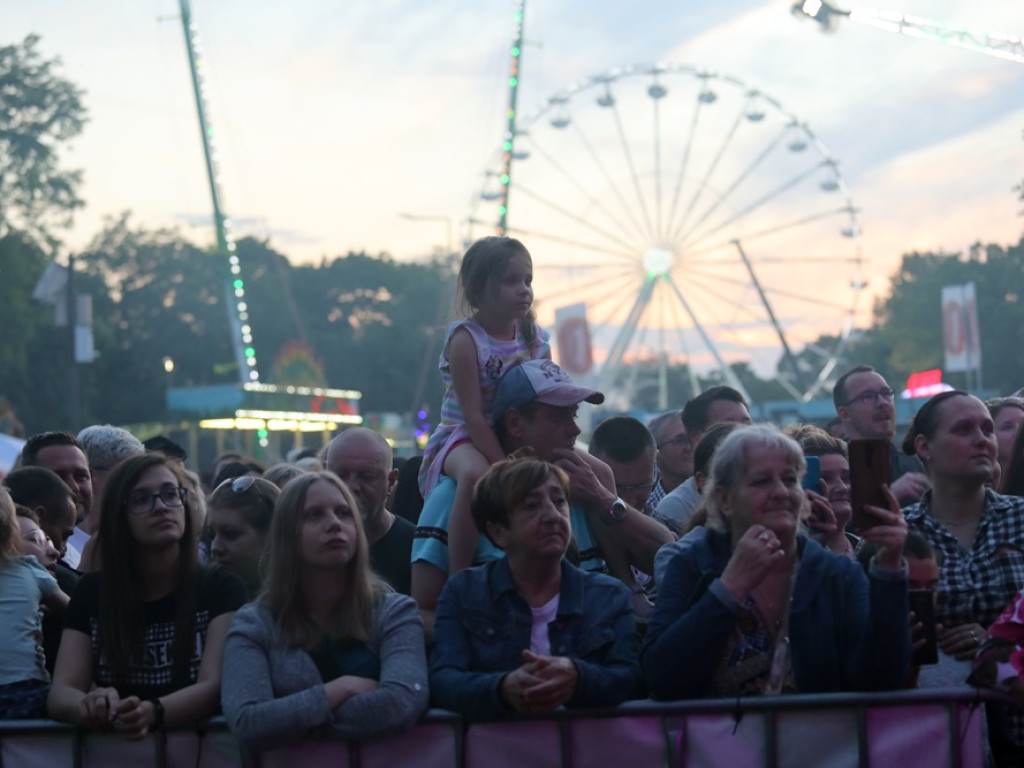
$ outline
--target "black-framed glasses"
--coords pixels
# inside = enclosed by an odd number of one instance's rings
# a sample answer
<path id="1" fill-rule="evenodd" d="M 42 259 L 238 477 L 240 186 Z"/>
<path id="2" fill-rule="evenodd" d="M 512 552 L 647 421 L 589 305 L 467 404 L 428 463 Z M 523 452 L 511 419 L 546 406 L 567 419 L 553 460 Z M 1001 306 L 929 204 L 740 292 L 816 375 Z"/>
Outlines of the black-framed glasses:
<path id="1" fill-rule="evenodd" d="M 893 389 L 889 387 L 884 387 L 877 390 L 869 390 L 861 393 L 842 404 L 844 407 L 855 403 L 859 403 L 863 405 L 873 405 L 880 398 L 885 401 L 893 401 L 895 393 Z"/>
<path id="2" fill-rule="evenodd" d="M 656 446 L 659 450 L 666 446 L 684 446 L 688 448 L 690 447 L 690 442 L 687 435 L 681 435 L 658 444 Z"/>
<path id="3" fill-rule="evenodd" d="M 138 515 L 151 513 L 155 508 L 158 498 L 164 506 L 170 508 L 181 507 L 188 494 L 188 489 L 180 486 L 167 486 L 156 492 L 149 492 L 141 491 L 130 494 L 123 504 L 131 514 Z"/>

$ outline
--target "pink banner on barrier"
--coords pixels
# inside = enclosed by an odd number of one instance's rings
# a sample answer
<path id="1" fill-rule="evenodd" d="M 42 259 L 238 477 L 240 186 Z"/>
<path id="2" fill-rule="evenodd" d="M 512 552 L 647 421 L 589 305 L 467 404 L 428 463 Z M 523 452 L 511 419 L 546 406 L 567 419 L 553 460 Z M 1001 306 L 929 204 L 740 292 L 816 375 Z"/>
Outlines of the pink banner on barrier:
<path id="1" fill-rule="evenodd" d="M 568 723 L 569 733 L 570 764 L 576 766 L 620 765 L 625 766 L 654 766 L 662 764 L 666 746 L 665 736 L 661 724 L 661 717 L 620 716 L 622 717 L 573 721 Z"/>
<path id="2" fill-rule="evenodd" d="M 563 720 L 510 721 L 464 725 L 459 719 L 435 718 L 393 737 L 372 741 L 348 742 L 311 738 L 258 755 L 247 755 L 222 723 L 205 724 L 200 731 L 172 731 L 153 735 L 139 742 L 125 742 L 120 735 L 83 733 L 78 740 L 74 731 L 49 722 L 3 723 L 0 729 L 0 767 L 9 768 L 64 766 L 78 763 L 84 768 L 122 768 L 139 765 L 187 766 L 201 768 L 345 768 L 357 762 L 360 768 L 395 768 L 409 764 L 421 768 L 453 768 L 461 746 L 467 768 L 575 768 L 608 765 L 726 768 L 763 766 L 774 756 L 781 768 L 856 768 L 863 761 L 875 768 L 904 768 L 908 766 L 983 768 L 984 709 L 971 701 L 947 702 L 920 698 L 896 707 L 897 692 L 863 707 L 864 721 L 859 725 L 856 706 L 817 706 L 811 701 L 801 702 L 807 709 L 776 708 L 773 723 L 764 713 L 746 712 L 737 724 L 730 712 L 681 714 L 670 707 L 641 710 L 622 707 L 614 717 L 569 717 Z M 858 754 L 861 742 L 867 745 L 867 755 Z M 960 754 L 954 755 L 954 744 L 960 743 Z M 775 756 L 768 754 L 774 742 Z"/>
<path id="3" fill-rule="evenodd" d="M 899 768 L 912 765 L 929 766 L 953 765 L 949 714 L 946 708 L 937 706 L 923 706 L 912 708 L 872 708 L 867 714 L 870 765 Z M 963 768 L 981 768 L 984 764 L 982 727 L 985 717 L 984 708 L 980 706 L 972 712 L 966 705 L 956 709 L 956 720 L 959 724 L 958 733 L 961 740 L 961 764 Z"/>
<path id="4" fill-rule="evenodd" d="M 531 721 L 516 723 L 509 722 L 480 724 L 471 726 L 466 739 L 465 752 L 466 765 L 472 768 L 521 768 L 526 765 L 532 768 L 559 768 L 561 761 L 559 727 L 557 723 L 548 721 Z"/>
<path id="5" fill-rule="evenodd" d="M 747 713 L 738 724 L 730 717 L 721 715 L 694 715 L 686 717 L 679 738 L 678 761 L 675 765 L 708 767 L 715 766 L 758 766 L 764 763 L 765 726 L 763 715 Z"/>
<path id="6" fill-rule="evenodd" d="M 858 768 L 858 743 L 856 715 L 854 710 L 843 709 L 836 710 L 781 712 L 776 715 L 776 743 L 780 768 L 805 768 L 810 765 L 819 768 Z M 808 726 L 813 721 L 813 727 Z"/>

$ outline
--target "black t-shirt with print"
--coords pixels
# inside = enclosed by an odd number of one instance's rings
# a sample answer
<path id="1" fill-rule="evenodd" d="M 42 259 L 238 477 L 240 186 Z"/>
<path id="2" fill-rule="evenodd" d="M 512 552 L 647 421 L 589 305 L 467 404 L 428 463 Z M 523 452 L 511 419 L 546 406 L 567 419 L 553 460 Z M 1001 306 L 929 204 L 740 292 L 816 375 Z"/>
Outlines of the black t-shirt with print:
<path id="1" fill-rule="evenodd" d="M 127 671 L 128 680 L 116 686 L 121 697 L 135 695 L 145 699 L 163 696 L 181 687 L 173 682 L 173 645 L 175 626 L 176 593 L 163 598 L 143 604 L 144 628 L 142 646 L 136 649 Z M 245 586 L 237 576 L 219 567 L 202 567 L 199 579 L 195 618 L 195 640 L 189 668 L 189 684 L 197 680 L 208 625 L 217 616 L 237 610 L 248 598 Z M 113 670 L 100 650 L 98 617 L 101 573 L 91 573 L 83 576 L 68 606 L 65 618 L 65 628 L 79 631 L 91 636 L 93 652 L 93 682 L 99 686 L 114 686 Z"/>

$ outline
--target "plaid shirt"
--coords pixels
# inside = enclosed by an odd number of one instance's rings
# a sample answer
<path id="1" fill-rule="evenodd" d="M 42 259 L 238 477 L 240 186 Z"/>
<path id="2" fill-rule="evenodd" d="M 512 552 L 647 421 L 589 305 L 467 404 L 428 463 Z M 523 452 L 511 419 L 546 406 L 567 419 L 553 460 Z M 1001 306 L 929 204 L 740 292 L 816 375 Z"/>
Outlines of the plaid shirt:
<path id="1" fill-rule="evenodd" d="M 655 483 L 652 491 L 647 501 L 647 507 L 652 510 L 656 509 L 657 505 L 667 493 L 661 482 L 660 471 L 656 470 Z"/>
<path id="2" fill-rule="evenodd" d="M 948 628 L 975 622 L 986 628 L 991 625 L 1016 594 L 1024 588 L 1024 498 L 999 495 L 987 489 L 985 507 L 978 523 L 972 548 L 968 551 L 955 536 L 930 514 L 931 491 L 927 492 L 922 501 L 903 509 L 909 528 L 923 535 L 935 549 L 942 552 L 944 559 L 940 572 L 936 611 L 938 621 Z"/>
<path id="3" fill-rule="evenodd" d="M 664 488 L 661 482 L 660 471 L 656 475 L 656 481 L 652 491 L 646 502 L 645 506 L 644 513 L 666 526 L 677 540 L 681 536 L 682 530 L 681 526 L 674 520 L 658 514 L 657 509 L 657 505 L 668 493 Z"/>

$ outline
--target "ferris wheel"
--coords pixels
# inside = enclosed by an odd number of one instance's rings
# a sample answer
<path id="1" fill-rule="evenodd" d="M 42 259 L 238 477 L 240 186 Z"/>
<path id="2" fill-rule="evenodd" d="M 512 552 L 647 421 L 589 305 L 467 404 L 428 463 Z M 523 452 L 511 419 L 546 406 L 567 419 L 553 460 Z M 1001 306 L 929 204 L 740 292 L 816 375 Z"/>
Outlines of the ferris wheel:
<path id="1" fill-rule="evenodd" d="M 730 75 L 682 65 L 652 64 L 612 68 L 554 93 L 536 112 L 515 122 L 514 174 L 508 175 L 508 142 L 497 152 L 472 203 L 467 234 L 470 239 L 493 233 L 496 220 L 505 221 L 507 234 L 522 239 L 533 255 L 537 309 L 542 325 L 551 326 L 555 309 L 581 302 L 586 305 L 600 385 L 627 403 L 643 383 L 625 374 L 655 360 L 662 373 L 659 401 L 667 407 L 663 373 L 668 365 L 686 361 L 696 391 L 696 374 L 717 368 L 723 380 L 744 391 L 730 364 L 745 361 L 763 378 L 777 378 L 795 398 L 808 400 L 824 386 L 852 329 L 862 291 L 860 233 L 856 209 L 838 163 L 806 124 L 769 95 Z"/>

